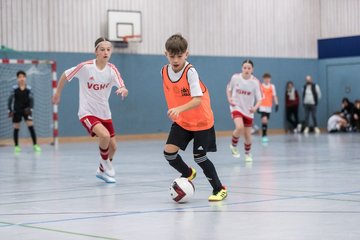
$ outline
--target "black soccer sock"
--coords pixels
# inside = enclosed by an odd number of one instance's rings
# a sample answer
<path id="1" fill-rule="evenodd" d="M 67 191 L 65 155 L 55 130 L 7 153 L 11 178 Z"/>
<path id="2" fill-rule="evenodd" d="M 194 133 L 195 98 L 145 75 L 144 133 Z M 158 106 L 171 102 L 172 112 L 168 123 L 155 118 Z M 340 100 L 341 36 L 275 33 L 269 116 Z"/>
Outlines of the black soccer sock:
<path id="1" fill-rule="evenodd" d="M 222 188 L 222 185 L 216 171 L 215 167 L 211 161 L 207 158 L 206 154 L 199 154 L 201 155 L 194 156 L 194 159 L 197 164 L 202 168 L 205 175 L 213 189 L 214 194 L 215 193 L 219 192 Z"/>
<path id="2" fill-rule="evenodd" d="M 13 138 L 15 146 L 18 146 L 18 141 L 19 129 L 15 128 L 14 129 L 13 134 Z"/>
<path id="3" fill-rule="evenodd" d="M 262 124 L 262 135 L 263 137 L 267 136 L 267 131 L 268 125 L 266 124 Z"/>
<path id="4" fill-rule="evenodd" d="M 168 153 L 164 151 L 164 156 L 165 158 L 173 168 L 175 168 L 178 172 L 182 174 L 182 177 L 189 177 L 191 174 L 191 170 L 188 166 L 182 159 L 181 157 L 177 152 L 173 153 Z"/>
<path id="5" fill-rule="evenodd" d="M 35 131 L 33 126 L 29 126 L 28 128 L 32 139 L 34 145 L 38 143 L 37 142 Z"/>

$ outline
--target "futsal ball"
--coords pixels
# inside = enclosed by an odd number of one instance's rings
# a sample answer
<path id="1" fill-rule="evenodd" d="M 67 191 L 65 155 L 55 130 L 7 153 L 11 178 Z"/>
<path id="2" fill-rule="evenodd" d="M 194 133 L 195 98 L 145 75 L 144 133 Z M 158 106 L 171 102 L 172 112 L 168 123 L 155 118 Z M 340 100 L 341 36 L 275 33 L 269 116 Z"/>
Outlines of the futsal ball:
<path id="1" fill-rule="evenodd" d="M 193 184 L 190 180 L 186 178 L 180 177 L 181 178 L 176 178 L 172 183 L 170 187 L 170 195 L 172 199 L 176 202 L 181 203 L 187 202 L 193 195 L 195 191 L 195 188 Z"/>

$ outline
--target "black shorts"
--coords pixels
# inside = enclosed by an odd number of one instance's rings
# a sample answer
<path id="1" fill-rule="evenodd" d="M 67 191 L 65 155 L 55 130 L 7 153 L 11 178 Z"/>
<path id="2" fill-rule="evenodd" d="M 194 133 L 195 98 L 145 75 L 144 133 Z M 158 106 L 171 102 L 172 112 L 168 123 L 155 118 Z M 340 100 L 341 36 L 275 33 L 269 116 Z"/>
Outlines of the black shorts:
<path id="1" fill-rule="evenodd" d="M 21 122 L 22 118 L 26 121 L 31 121 L 33 120 L 31 114 L 29 115 L 30 114 L 26 114 L 23 112 L 14 112 L 12 120 L 13 123 L 17 123 Z"/>
<path id="2" fill-rule="evenodd" d="M 206 130 L 196 131 L 190 131 L 183 128 L 176 123 L 173 123 L 167 140 L 166 144 L 170 144 L 174 145 L 178 147 L 184 152 L 188 144 L 194 138 L 193 149 L 193 154 L 200 154 L 208 152 L 217 152 L 216 141 L 216 137 L 214 127 Z"/>
<path id="3" fill-rule="evenodd" d="M 268 118 L 266 119 L 270 119 L 270 113 L 266 112 L 260 112 L 262 111 L 258 112 L 261 114 L 261 118 L 266 117 Z"/>

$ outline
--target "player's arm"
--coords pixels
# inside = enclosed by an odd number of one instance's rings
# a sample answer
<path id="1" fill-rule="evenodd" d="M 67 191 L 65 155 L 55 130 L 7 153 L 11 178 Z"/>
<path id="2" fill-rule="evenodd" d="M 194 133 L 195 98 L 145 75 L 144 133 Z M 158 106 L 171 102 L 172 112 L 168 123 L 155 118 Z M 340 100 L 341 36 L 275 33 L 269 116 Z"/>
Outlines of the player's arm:
<path id="1" fill-rule="evenodd" d="M 122 78 L 120 73 L 116 67 L 112 64 L 110 65 L 112 72 L 112 80 L 114 84 L 118 89 L 116 90 L 116 94 L 119 95 L 121 95 L 122 99 L 123 99 L 128 96 L 128 91 L 126 87 L 123 79 Z"/>
<path id="2" fill-rule="evenodd" d="M 275 112 L 277 112 L 279 108 L 279 104 L 277 95 L 275 85 L 272 85 L 273 91 L 273 97 L 275 105 Z"/>
<path id="3" fill-rule="evenodd" d="M 29 105 L 30 109 L 33 109 L 34 105 L 34 100 L 32 91 L 29 89 Z"/>
<path id="4" fill-rule="evenodd" d="M 231 81 L 227 84 L 226 91 L 228 101 L 231 106 L 235 106 L 235 105 L 232 98 L 232 80 L 229 80 Z"/>
<path id="5" fill-rule="evenodd" d="M 256 103 L 253 107 L 250 108 L 250 112 L 253 113 L 255 113 L 260 106 L 262 102 L 263 96 L 260 85 L 260 83 L 257 79 L 258 83 L 259 83 L 256 88 L 255 93 L 255 97 L 257 102 Z"/>
<path id="6" fill-rule="evenodd" d="M 67 82 L 67 79 L 65 73 L 63 73 L 60 78 L 58 82 L 57 88 L 52 100 L 54 104 L 58 104 L 60 101 L 61 94 L 66 82 Z"/>
<path id="7" fill-rule="evenodd" d="M 260 106 L 262 102 L 261 98 L 260 100 L 257 100 L 256 104 L 252 107 L 250 108 L 250 112 L 255 113 Z"/>
<path id="8" fill-rule="evenodd" d="M 27 90 L 29 90 L 28 97 L 28 101 L 29 107 L 26 107 L 24 110 L 24 114 L 28 116 L 31 116 L 33 107 L 34 105 L 34 100 L 32 92 L 30 88 Z"/>
<path id="9" fill-rule="evenodd" d="M 14 99 L 14 92 L 12 92 L 8 99 L 8 116 L 11 117 L 13 116 L 12 104 Z"/>
<path id="10" fill-rule="evenodd" d="M 174 108 L 169 109 L 167 113 L 170 119 L 176 119 L 179 115 L 181 113 L 189 110 L 195 108 L 201 104 L 201 96 L 197 96 L 195 97 L 194 97 L 188 102 L 187 103 Z"/>

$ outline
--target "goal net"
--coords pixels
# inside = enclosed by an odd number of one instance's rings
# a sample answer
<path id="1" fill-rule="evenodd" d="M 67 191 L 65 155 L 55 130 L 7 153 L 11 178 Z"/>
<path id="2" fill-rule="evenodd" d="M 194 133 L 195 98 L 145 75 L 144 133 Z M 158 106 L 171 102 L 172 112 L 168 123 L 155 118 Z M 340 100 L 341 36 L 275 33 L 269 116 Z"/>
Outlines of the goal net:
<path id="1" fill-rule="evenodd" d="M 8 118 L 8 100 L 14 85 L 17 85 L 17 80 L 16 73 L 20 70 L 25 71 L 27 76 L 27 85 L 31 86 L 31 90 L 34 98 L 33 116 L 33 120 L 37 136 L 41 141 L 44 137 L 49 143 L 57 144 L 57 107 L 52 104 L 53 89 L 56 88 L 56 64 L 54 61 L 42 60 L 32 60 L 10 59 L 0 59 L 0 141 L 4 142 L 8 142 L 13 136 L 12 118 Z M 19 136 L 22 138 L 29 137 L 29 131 L 22 120 Z"/>

